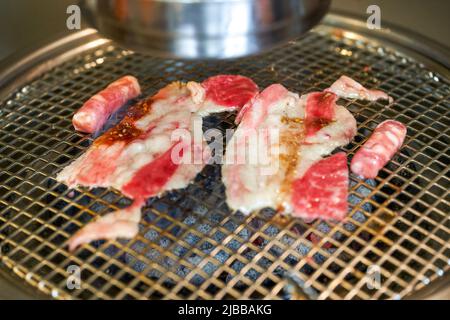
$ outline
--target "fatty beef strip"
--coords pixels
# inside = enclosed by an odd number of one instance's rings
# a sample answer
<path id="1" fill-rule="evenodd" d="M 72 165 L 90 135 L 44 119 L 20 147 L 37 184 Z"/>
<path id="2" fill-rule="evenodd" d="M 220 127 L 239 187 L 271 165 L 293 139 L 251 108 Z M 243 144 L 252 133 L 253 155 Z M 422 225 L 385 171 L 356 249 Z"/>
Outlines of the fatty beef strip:
<path id="1" fill-rule="evenodd" d="M 57 175 L 57 180 L 65 183 L 72 187 L 79 185 L 89 187 L 111 187 L 120 191 L 126 196 L 134 200 L 130 207 L 109 214 L 89 224 L 75 234 L 68 242 L 71 250 L 83 243 L 98 239 L 131 238 L 137 234 L 141 208 L 147 198 L 160 195 L 166 191 L 186 187 L 202 169 L 212 154 L 200 132 L 200 139 L 193 139 L 195 125 L 201 130 L 202 119 L 199 112 L 203 115 L 215 112 L 240 108 L 257 93 L 257 87 L 250 79 L 239 76 L 228 76 L 222 75 L 207 79 L 208 86 L 194 82 L 187 83 L 175 82 L 162 89 L 155 95 L 142 101 L 131 107 L 122 121 L 95 140 L 92 146 L 81 156 Z M 210 93 L 213 89 L 221 95 Z M 221 88 L 215 88 L 214 83 L 218 84 Z M 241 89 L 242 95 L 236 91 Z"/>
<path id="2" fill-rule="evenodd" d="M 86 101 L 83 105 L 74 115 L 72 120 L 75 130 L 88 133 L 93 133 L 99 130 L 105 123 L 110 115 L 116 111 L 129 100 L 134 98 L 141 94 L 141 90 L 138 81 L 135 77 L 129 75 L 121 78 L 111 83 L 107 87 L 96 94 Z"/>
<path id="3" fill-rule="evenodd" d="M 240 123 L 236 133 L 228 143 L 225 157 L 226 161 L 222 169 L 222 178 L 226 188 L 227 202 L 231 208 L 246 213 L 265 207 L 271 207 L 286 213 L 309 220 L 319 218 L 325 220 L 342 220 L 347 213 L 348 177 L 347 159 L 343 152 L 324 159 L 328 155 L 336 148 L 348 144 L 356 134 L 356 120 L 348 110 L 336 103 L 338 96 L 330 89 L 320 92 L 314 92 L 298 97 L 277 83 L 262 91 L 252 102 L 243 107 L 237 118 Z M 268 163 L 243 161 L 238 161 L 243 154 L 249 153 L 248 138 L 253 135 L 264 137 L 260 140 L 267 143 L 258 145 L 258 153 L 270 154 Z M 358 84 L 359 98 L 368 97 L 367 92 L 371 92 L 352 80 L 352 98 L 355 92 L 354 83 Z M 347 87 L 338 84 L 343 80 L 349 82 L 345 77 L 336 82 L 339 89 L 338 93 L 349 97 L 349 93 L 340 89 Z M 388 96 L 377 94 L 380 99 Z M 272 152 L 261 151 L 264 147 Z"/>
<path id="4" fill-rule="evenodd" d="M 393 102 L 393 98 L 388 95 L 384 92 L 380 90 L 372 90 L 364 88 L 360 83 L 347 76 L 343 75 L 332 84 L 330 88 L 326 89 L 325 91 L 334 93 L 335 94 L 342 98 L 355 99 L 366 100 L 370 101 L 383 100 L 388 100 L 389 104 Z"/>
<path id="5" fill-rule="evenodd" d="M 378 125 L 375 129 L 373 133 L 360 149 L 354 154 L 351 164 L 351 171 L 361 177 L 372 179 L 378 175 L 379 170 L 387 164 L 387 163 L 400 148 L 401 147 L 406 136 L 407 130 L 406 125 L 394 120 L 386 120 Z"/>

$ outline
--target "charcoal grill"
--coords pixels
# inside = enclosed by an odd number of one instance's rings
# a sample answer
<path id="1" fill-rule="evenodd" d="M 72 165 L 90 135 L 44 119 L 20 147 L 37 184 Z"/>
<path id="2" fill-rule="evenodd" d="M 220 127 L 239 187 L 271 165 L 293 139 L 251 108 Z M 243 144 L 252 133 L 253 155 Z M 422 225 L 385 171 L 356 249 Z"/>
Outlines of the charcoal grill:
<path id="1" fill-rule="evenodd" d="M 9 64 L 1 76 L 0 137 L 0 268 L 2 276 L 36 296 L 63 299 L 143 299 L 392 299 L 427 296 L 432 291 L 448 286 L 450 265 L 449 174 L 450 153 L 449 78 L 447 54 L 420 41 L 413 42 L 395 31 L 367 33 L 363 23 L 337 15 L 329 15 L 322 24 L 302 38 L 261 56 L 225 61 L 196 61 L 166 60 L 124 50 L 88 29 L 44 47 L 16 63 Z M 97 241 L 82 247 L 71 255 L 65 246 L 68 237 L 94 217 L 128 205 L 130 201 L 113 189 L 71 190 L 55 181 L 56 173 L 86 150 L 93 138 L 73 131 L 70 115 L 88 98 L 111 81 L 125 74 L 138 76 L 146 96 L 174 80 L 201 80 L 218 73 L 236 73 L 252 77 L 261 87 L 278 82 L 295 92 L 323 90 L 342 74 L 349 75 L 367 86 L 380 88 L 395 98 L 395 105 L 389 106 L 382 102 L 341 101 L 356 117 L 359 129 L 355 140 L 342 150 L 349 152 L 349 159 L 378 123 L 389 118 L 399 120 L 408 126 L 408 134 L 403 148 L 374 180 L 361 180 L 351 174 L 349 217 L 342 223 L 315 222 L 308 224 L 300 219 L 278 217 L 273 210 L 265 209 L 247 216 L 230 212 L 225 203 L 219 166 L 207 166 L 189 187 L 147 201 L 138 236 L 130 241 Z M 221 114 L 205 118 L 205 127 L 230 128 L 235 115 Z M 81 269 L 81 289 L 70 289 L 67 285 L 70 265 Z"/>

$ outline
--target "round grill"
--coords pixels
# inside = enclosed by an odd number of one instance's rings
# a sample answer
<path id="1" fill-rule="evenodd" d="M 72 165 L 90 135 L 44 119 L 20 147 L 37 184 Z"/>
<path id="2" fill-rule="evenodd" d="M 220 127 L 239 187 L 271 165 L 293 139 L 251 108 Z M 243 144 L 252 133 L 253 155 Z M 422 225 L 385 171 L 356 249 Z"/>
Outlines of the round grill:
<path id="1" fill-rule="evenodd" d="M 37 71 L 22 70 L 22 76 L 0 105 L 0 269 L 20 286 L 31 286 L 41 293 L 58 298 L 236 299 L 240 298 L 295 299 L 371 299 L 408 297 L 429 284 L 447 281 L 450 267 L 449 172 L 450 155 L 449 76 L 447 69 L 418 54 L 400 50 L 371 38 L 325 23 L 295 42 L 261 56 L 229 61 L 189 61 L 165 60 L 127 51 L 99 38 L 81 46 L 68 39 L 59 49 L 60 57 L 54 56 Z M 219 165 L 208 165 L 189 187 L 148 200 L 143 212 L 139 236 L 129 241 L 96 241 L 70 254 L 65 246 L 66 240 L 76 231 L 95 217 L 128 205 L 130 201 L 114 190 L 78 188 L 71 190 L 55 181 L 55 174 L 86 150 L 93 138 L 73 131 L 70 117 L 86 100 L 113 80 L 125 74 L 132 74 L 139 78 L 146 96 L 172 81 L 203 80 L 210 75 L 231 73 L 249 76 L 262 88 L 274 83 L 281 83 L 294 92 L 302 93 L 325 89 L 343 73 L 371 88 L 381 88 L 395 99 L 395 104 L 387 108 L 384 102 L 340 101 L 357 117 L 358 133 L 354 141 L 343 149 L 351 157 L 379 123 L 387 119 L 395 119 L 407 125 L 408 134 L 402 149 L 374 180 L 362 180 L 350 175 L 349 217 L 341 223 L 315 222 L 310 225 L 299 219 L 278 216 L 273 210 L 265 209 L 247 216 L 230 212 L 226 205 Z M 204 127 L 232 128 L 234 115 L 221 114 L 205 118 Z M 81 269 L 81 288 L 70 290 L 67 285 L 70 265 Z"/>

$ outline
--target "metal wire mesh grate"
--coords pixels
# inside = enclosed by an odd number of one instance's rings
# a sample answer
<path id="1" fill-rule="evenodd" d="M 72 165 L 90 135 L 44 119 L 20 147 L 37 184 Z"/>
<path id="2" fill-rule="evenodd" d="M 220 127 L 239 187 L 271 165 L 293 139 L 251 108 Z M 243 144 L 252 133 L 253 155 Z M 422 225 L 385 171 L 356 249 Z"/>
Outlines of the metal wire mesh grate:
<path id="1" fill-rule="evenodd" d="M 46 294 L 59 298 L 149 298 L 153 299 L 266 298 L 294 299 L 303 297 L 336 299 L 399 298 L 417 290 L 447 273 L 450 267 L 449 174 L 449 80 L 439 74 L 434 74 L 418 62 L 393 50 L 366 39 L 353 40 L 334 35 L 329 27 L 321 26 L 300 40 L 263 56 L 222 62 L 195 62 L 156 59 L 107 44 L 93 51 L 88 51 L 54 68 L 15 92 L 0 106 L 0 225 L 1 259 L 3 266 Z M 139 236 L 130 241 L 96 242 L 85 246 L 71 256 L 63 245 L 69 236 L 95 216 L 126 206 L 129 202 L 116 191 L 98 188 L 71 190 L 55 181 L 55 174 L 87 148 L 92 139 L 74 131 L 71 125 L 71 115 L 86 99 L 113 80 L 125 74 L 133 74 L 139 78 L 145 94 L 150 94 L 173 80 L 201 80 L 218 73 L 236 73 L 252 77 L 262 88 L 277 81 L 296 93 L 323 90 L 342 74 L 347 74 L 369 87 L 379 87 L 394 97 L 396 103 L 390 108 L 379 102 L 341 101 L 357 118 L 359 130 L 354 142 L 344 148 L 351 156 L 379 122 L 389 118 L 398 120 L 408 125 L 408 135 L 403 148 L 374 180 L 361 180 L 352 175 L 349 200 L 351 209 L 348 218 L 342 223 L 334 224 L 317 221 L 309 225 L 300 219 L 280 218 L 273 210 L 265 209 L 247 216 L 230 212 L 226 205 L 219 166 L 207 166 L 189 187 L 149 200 L 144 210 Z M 232 126 L 233 114 L 206 117 L 204 127 L 228 128 Z M 70 264 L 81 267 L 81 289 L 69 290 L 66 284 Z M 367 272 L 373 265 L 380 269 L 381 287 L 370 289 L 367 285 Z"/>

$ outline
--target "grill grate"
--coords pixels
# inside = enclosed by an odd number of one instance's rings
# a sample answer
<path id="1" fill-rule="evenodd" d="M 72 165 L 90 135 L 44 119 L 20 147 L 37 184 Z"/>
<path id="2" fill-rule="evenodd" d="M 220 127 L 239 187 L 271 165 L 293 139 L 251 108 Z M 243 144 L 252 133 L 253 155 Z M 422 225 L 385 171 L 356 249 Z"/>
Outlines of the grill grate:
<path id="1" fill-rule="evenodd" d="M 290 299 L 302 298 L 337 299 L 401 298 L 442 277 L 450 268 L 449 174 L 450 152 L 449 80 L 441 75 L 433 73 L 417 61 L 371 40 L 345 38 L 326 26 L 320 26 L 300 40 L 262 56 L 223 62 L 163 60 L 123 50 L 110 44 L 85 52 L 47 72 L 16 91 L 0 106 L 0 238 L 3 269 L 18 276 L 44 293 L 57 298 L 131 298 L 172 299 L 249 298 Z M 309 225 L 299 219 L 277 217 L 273 210 L 265 209 L 247 216 L 237 213 L 231 214 L 226 206 L 219 166 L 207 166 L 188 188 L 171 192 L 159 199 L 150 199 L 145 207 L 139 235 L 131 241 L 97 242 L 84 246 L 71 256 L 63 245 L 69 236 L 95 216 L 126 206 L 130 203 L 116 191 L 98 188 L 70 190 L 55 181 L 55 174 L 87 148 L 92 139 L 74 131 L 71 125 L 71 115 L 83 102 L 114 79 L 126 74 L 133 74 L 139 78 L 145 94 L 151 94 L 173 80 L 201 80 L 218 73 L 236 73 L 249 76 L 262 88 L 277 81 L 295 92 L 323 90 L 342 74 L 347 74 L 368 87 L 379 87 L 395 98 L 395 104 L 387 108 L 384 103 L 341 100 L 358 120 L 358 134 L 354 141 L 343 149 L 351 156 L 377 124 L 390 117 L 407 124 L 408 134 L 403 148 L 374 180 L 361 180 L 352 175 L 349 200 L 351 211 L 345 222 L 334 224 L 317 221 Z M 205 118 L 205 127 L 231 128 L 234 115 L 221 114 Z M 69 290 L 66 285 L 69 265 L 81 267 L 81 289 Z M 379 267 L 381 287 L 369 289 L 367 271 Z"/>

